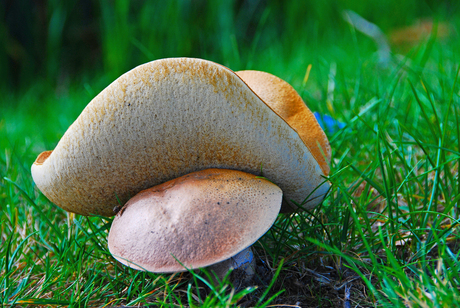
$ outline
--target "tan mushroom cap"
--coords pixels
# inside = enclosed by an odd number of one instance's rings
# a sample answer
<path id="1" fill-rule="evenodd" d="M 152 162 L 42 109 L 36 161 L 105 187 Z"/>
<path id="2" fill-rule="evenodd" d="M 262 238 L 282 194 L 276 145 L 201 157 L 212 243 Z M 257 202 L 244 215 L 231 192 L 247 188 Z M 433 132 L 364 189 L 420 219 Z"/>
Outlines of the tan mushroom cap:
<path id="1" fill-rule="evenodd" d="M 331 158 L 331 150 L 329 142 L 326 135 L 313 114 L 293 87 L 285 81 L 269 73 L 258 71 L 249 70 L 245 71 L 239 71 L 235 72 L 257 95 L 291 126 L 295 129 L 310 150 L 312 154 L 318 162 L 325 175 L 329 175 L 330 168 L 329 166 Z"/>
<path id="2" fill-rule="evenodd" d="M 205 267 L 230 258 L 251 245 L 267 232 L 275 220 L 280 209 L 282 198 L 282 190 L 269 181 L 244 172 L 221 169 L 208 169 L 189 174 L 143 191 L 128 201 L 124 208 L 117 214 L 112 224 L 108 239 L 109 250 L 118 261 L 132 268 L 154 272 L 175 272 L 187 270 L 176 259 L 188 268 L 196 268 Z"/>
<path id="3" fill-rule="evenodd" d="M 281 188 L 286 199 L 301 203 L 308 197 L 305 208 L 311 208 L 321 202 L 330 185 L 326 183 L 317 188 L 324 180 L 322 171 L 315 157 L 296 132 L 255 94 L 234 72 L 225 67 L 206 60 L 186 58 L 173 58 L 154 61 L 137 67 L 121 76 L 92 100 L 66 132 L 52 152 L 48 151 L 38 157 L 32 167 L 32 176 L 37 186 L 50 201 L 68 211 L 84 215 L 114 216 L 113 208 L 124 203 L 140 191 L 192 172 L 209 168 L 222 168 L 239 170 L 258 175 L 262 174 Z"/>

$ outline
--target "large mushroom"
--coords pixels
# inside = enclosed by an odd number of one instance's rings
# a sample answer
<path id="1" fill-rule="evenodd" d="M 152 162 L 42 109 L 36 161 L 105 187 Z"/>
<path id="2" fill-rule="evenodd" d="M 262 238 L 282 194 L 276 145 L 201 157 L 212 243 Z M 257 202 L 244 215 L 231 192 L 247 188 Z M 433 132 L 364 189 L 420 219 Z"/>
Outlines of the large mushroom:
<path id="1" fill-rule="evenodd" d="M 248 247 L 269 229 L 281 203 L 280 192 L 270 182 L 254 177 L 262 175 L 281 188 L 289 211 L 299 203 L 305 208 L 312 208 L 320 203 L 330 186 L 324 177 L 328 172 L 330 150 L 325 136 L 316 121 L 303 122 L 296 117 L 286 116 L 272 104 L 263 100 L 266 93 L 257 89 L 248 78 L 241 75 L 245 82 L 232 71 L 215 63 L 199 59 L 175 58 L 154 61 L 137 67 L 121 76 L 92 100 L 63 136 L 54 150 L 41 153 L 32 166 L 32 175 L 37 186 L 49 200 L 66 210 L 77 214 L 113 216 L 118 206 L 130 200 L 114 219 L 109 237 L 109 248 L 118 260 L 133 267 L 162 272 L 177 271 L 186 267 L 203 267 L 226 259 Z M 235 215 L 248 214 L 245 228 L 238 229 L 241 234 L 250 234 L 241 245 L 229 245 L 225 253 L 209 258 L 202 253 L 205 249 L 192 254 L 196 263 L 185 258 L 189 240 L 203 241 L 200 245 L 213 242 L 217 248 L 223 234 L 206 223 L 221 221 L 233 226 Z M 168 240 L 157 230 L 171 228 L 177 244 L 161 246 L 161 254 L 175 258 L 164 263 L 176 264 L 159 270 L 142 262 L 150 255 L 156 255 L 158 251 L 148 251 L 143 244 Z M 139 227 L 142 222 L 150 239 L 140 240 L 136 233 L 123 231 Z M 217 202 L 207 195 L 214 184 L 225 192 Z M 220 203 L 230 215 L 220 216 L 220 211 L 211 205 Z M 145 250 L 145 254 L 139 260 L 133 257 L 133 250 Z M 303 103 L 299 115 L 313 116 Z M 260 221 L 254 216 L 257 212 L 270 218 Z M 124 244 L 117 243 L 120 234 L 124 234 Z M 207 218 L 202 214 L 204 209 L 211 209 Z M 230 187 L 240 187 L 236 189 L 224 188 L 226 182 L 231 183 Z M 239 198 L 252 201 L 234 203 Z M 309 132 L 317 137 L 309 139 Z M 176 216 L 172 224 L 171 212 Z M 251 220 L 258 226 L 249 226 Z M 266 200 L 262 197 L 268 195 L 273 196 Z M 286 84 L 278 88 L 286 90 Z M 257 232 L 248 231 L 253 227 Z"/>

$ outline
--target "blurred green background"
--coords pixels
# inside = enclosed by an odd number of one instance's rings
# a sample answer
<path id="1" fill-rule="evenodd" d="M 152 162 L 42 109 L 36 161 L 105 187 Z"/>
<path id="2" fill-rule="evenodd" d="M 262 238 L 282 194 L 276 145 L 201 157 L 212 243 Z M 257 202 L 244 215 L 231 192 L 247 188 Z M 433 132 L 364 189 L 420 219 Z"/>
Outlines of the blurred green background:
<path id="1" fill-rule="evenodd" d="M 347 113 L 357 109 L 360 103 L 350 97 L 351 89 L 329 98 L 328 82 L 331 72 L 335 73 L 334 81 L 343 83 L 343 89 L 350 89 L 357 78 L 366 89 L 366 82 L 375 82 L 359 76 L 369 76 L 379 70 L 378 77 L 386 74 L 378 64 L 377 46 L 374 41 L 351 26 L 343 17 L 344 10 L 352 10 L 379 27 L 390 40 L 392 54 L 412 59 L 421 68 L 425 67 L 426 56 L 460 62 L 459 56 L 451 53 L 458 48 L 459 0 L 387 0 L 379 1 L 323 0 L 286 1 L 278 0 L 225 0 L 219 1 L 187 0 L 154 1 L 98 0 L 0 0 L 0 42 L 0 76 L 0 116 L 1 148 L 12 148 L 16 144 L 33 145 L 32 156 L 41 151 L 53 148 L 62 135 L 89 101 L 121 74 L 143 63 L 164 57 L 198 57 L 214 61 L 235 70 L 254 69 L 270 72 L 290 82 L 300 93 L 312 110 L 330 114 L 346 123 Z M 424 21 L 439 26 L 435 48 L 427 44 L 429 35 L 412 41 L 406 39 L 418 34 L 403 34 L 403 39 L 391 40 L 393 34 Z M 334 101 L 341 106 L 335 112 L 328 104 Z M 310 63 L 311 69 L 308 82 L 303 81 Z M 442 48 L 443 44 L 450 44 L 448 48 Z M 450 53 L 446 58 L 441 54 Z"/>
<path id="2" fill-rule="evenodd" d="M 293 1 L 271 0 L 226 0 L 222 1 L 186 0 L 157 1 L 93 0 L 68 1 L 54 0 L 2 0 L 0 8 L 2 17 L 0 25 L 0 70 L 3 76 L 0 87 L 4 91 L 23 91 L 40 80 L 53 88 L 63 89 L 73 82 L 100 77 L 109 82 L 128 70 L 140 64 L 159 58 L 184 56 L 209 59 L 230 67 L 235 70 L 250 69 L 270 70 L 274 73 L 284 72 L 286 78 L 293 74 L 304 74 L 307 65 L 318 60 L 317 56 L 322 54 L 330 60 L 338 61 L 342 58 L 356 57 L 356 46 L 350 26 L 342 19 L 342 10 L 351 9 L 378 26 L 387 34 L 394 29 L 410 25 L 424 18 L 446 21 L 456 20 L 460 1 L 414 0 L 352 1 L 348 0 L 335 0 L 321 1 L 315 0 Z M 375 47 L 371 39 L 359 39 L 361 52 L 374 52 Z"/>
<path id="3" fill-rule="evenodd" d="M 359 100 L 350 98 L 357 84 L 366 89 L 372 89 L 377 79 L 359 77 L 375 75 L 383 78 L 392 71 L 379 66 L 377 46 L 372 38 L 361 33 L 343 19 L 343 10 L 352 10 L 379 27 L 388 38 L 391 45 L 392 65 L 399 65 L 396 56 L 409 59 L 422 70 L 428 57 L 459 62 L 459 56 L 452 52 L 458 47 L 459 0 L 394 0 L 372 1 L 332 0 L 323 1 L 239 0 L 205 1 L 175 0 L 168 1 L 84 0 L 1 0 L 0 41 L 0 69 L 2 76 L 0 83 L 0 148 L 33 147 L 25 161 L 31 164 L 36 153 L 53 148 L 62 135 L 92 98 L 123 73 L 143 63 L 164 57 L 198 57 L 214 61 L 235 70 L 254 69 L 272 73 L 291 83 L 296 88 L 312 110 L 331 115 L 344 122 L 367 100 L 373 96 L 373 89 Z M 436 45 L 428 44 L 430 31 L 420 38 L 417 33 L 407 33 L 408 28 L 425 22 L 438 26 Z M 330 79 L 344 90 L 331 96 L 334 91 L 328 84 Z M 391 38 L 399 31 L 405 31 L 397 41 Z M 305 77 L 310 64 L 311 69 L 307 83 Z M 443 44 L 449 44 L 449 48 L 443 48 Z"/>

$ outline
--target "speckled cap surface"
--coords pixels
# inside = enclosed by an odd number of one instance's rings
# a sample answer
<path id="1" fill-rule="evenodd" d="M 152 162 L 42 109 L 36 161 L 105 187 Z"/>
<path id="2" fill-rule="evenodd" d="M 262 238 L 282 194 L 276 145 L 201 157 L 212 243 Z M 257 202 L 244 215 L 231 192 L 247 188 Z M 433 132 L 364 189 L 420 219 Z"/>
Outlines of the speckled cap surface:
<path id="1" fill-rule="evenodd" d="M 312 208 L 322 200 L 329 187 L 327 182 L 317 189 L 318 185 L 324 182 L 324 173 L 314 156 L 296 131 L 267 105 L 232 71 L 216 63 L 200 59 L 182 58 L 172 58 L 150 62 L 137 67 L 118 78 L 91 101 L 65 133 L 54 150 L 41 153 L 32 167 L 32 176 L 37 186 L 50 201 L 68 211 L 84 215 L 97 215 L 112 216 L 114 207 L 122 205 L 140 191 L 192 172 L 209 168 L 223 168 L 239 170 L 258 175 L 262 174 L 282 189 L 286 199 L 301 203 L 308 197 L 305 208 Z"/>
<path id="2" fill-rule="evenodd" d="M 189 268 L 205 267 L 230 258 L 251 245 L 267 232 L 274 222 L 280 209 L 282 198 L 282 190 L 269 181 L 244 172 L 224 169 L 208 169 L 189 174 L 143 191 L 128 201 L 116 216 L 111 227 L 108 239 L 109 250 L 118 261 L 133 268 L 155 272 L 175 272 L 187 270 L 182 266 Z"/>

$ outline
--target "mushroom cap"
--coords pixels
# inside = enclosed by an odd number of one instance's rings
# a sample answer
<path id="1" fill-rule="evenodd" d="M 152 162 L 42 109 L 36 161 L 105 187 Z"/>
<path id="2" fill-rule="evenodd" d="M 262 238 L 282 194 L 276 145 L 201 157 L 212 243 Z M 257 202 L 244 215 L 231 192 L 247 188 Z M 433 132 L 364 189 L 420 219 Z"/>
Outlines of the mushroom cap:
<path id="1" fill-rule="evenodd" d="M 109 250 L 118 261 L 132 268 L 154 272 L 174 272 L 183 271 L 187 268 L 202 268 L 226 260 L 248 247 L 265 234 L 274 222 L 280 209 L 282 198 L 282 190 L 268 180 L 240 171 L 221 169 L 208 169 L 189 174 L 143 191 L 134 197 L 121 209 L 113 220 L 108 239 Z"/>
<path id="2" fill-rule="evenodd" d="M 50 201 L 68 211 L 84 215 L 114 216 L 114 207 L 124 203 L 140 191 L 192 172 L 209 168 L 223 168 L 239 170 L 266 177 L 282 189 L 286 199 L 301 203 L 308 197 L 308 202 L 302 205 L 309 209 L 320 203 L 330 186 L 323 178 L 324 173 L 314 156 L 293 128 L 280 117 L 267 105 L 230 69 L 206 60 L 186 58 L 171 58 L 154 61 L 139 66 L 121 76 L 94 98 L 65 133 L 54 150 L 42 153 L 32 165 L 32 176 L 37 186 Z"/>
<path id="3" fill-rule="evenodd" d="M 295 129 L 319 164 L 324 174 L 329 175 L 330 170 L 331 150 L 329 142 L 326 135 L 313 114 L 293 87 L 285 81 L 269 73 L 259 71 L 248 70 L 244 71 L 239 71 L 235 72 L 258 96 L 292 127 Z"/>

